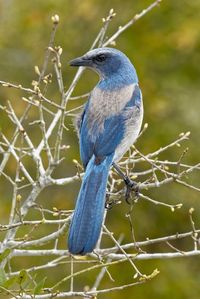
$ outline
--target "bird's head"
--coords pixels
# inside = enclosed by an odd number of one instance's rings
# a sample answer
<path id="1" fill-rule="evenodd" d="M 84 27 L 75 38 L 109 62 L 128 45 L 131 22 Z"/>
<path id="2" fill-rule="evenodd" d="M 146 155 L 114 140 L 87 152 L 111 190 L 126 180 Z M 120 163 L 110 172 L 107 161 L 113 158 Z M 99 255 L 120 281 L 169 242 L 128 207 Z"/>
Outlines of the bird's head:
<path id="1" fill-rule="evenodd" d="M 99 48 L 92 50 L 88 52 L 84 55 L 73 60 L 68 63 L 72 66 L 82 66 L 91 68 L 99 74 L 101 78 L 106 78 L 116 74 L 121 75 L 126 73 L 135 78 L 134 79 L 133 81 L 137 82 L 137 77 L 136 72 L 134 67 L 130 61 L 127 56 L 120 51 L 116 49 L 112 48 L 108 48 L 104 47 L 106 48 Z"/>

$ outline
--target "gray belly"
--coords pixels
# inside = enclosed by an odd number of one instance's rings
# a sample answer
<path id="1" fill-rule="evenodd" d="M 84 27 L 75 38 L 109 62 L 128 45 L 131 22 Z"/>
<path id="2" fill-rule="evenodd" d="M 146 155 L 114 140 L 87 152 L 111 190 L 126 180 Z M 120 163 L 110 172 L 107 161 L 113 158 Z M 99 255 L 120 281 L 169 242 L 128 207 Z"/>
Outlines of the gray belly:
<path id="1" fill-rule="evenodd" d="M 130 115 L 127 119 L 125 125 L 125 132 L 124 137 L 121 142 L 116 149 L 114 157 L 114 161 L 116 162 L 120 160 L 130 147 L 132 145 L 133 145 L 137 138 L 140 132 L 143 118 L 143 104 L 141 99 L 141 103 L 139 108 L 139 106 L 137 106 L 131 111 Z"/>

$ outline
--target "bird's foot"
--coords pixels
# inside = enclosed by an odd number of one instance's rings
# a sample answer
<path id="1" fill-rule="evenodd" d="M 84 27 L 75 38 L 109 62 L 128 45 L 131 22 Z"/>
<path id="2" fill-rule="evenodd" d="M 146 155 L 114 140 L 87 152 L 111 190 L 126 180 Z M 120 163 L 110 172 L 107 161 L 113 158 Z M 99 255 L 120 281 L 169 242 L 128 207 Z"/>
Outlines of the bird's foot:
<path id="1" fill-rule="evenodd" d="M 105 209 L 110 210 L 111 210 L 114 205 L 114 202 L 113 201 L 109 201 L 105 203 Z"/>
<path id="2" fill-rule="evenodd" d="M 131 197 L 130 195 L 133 190 L 135 193 L 135 198 L 138 199 L 139 197 L 139 187 L 137 183 L 129 178 L 127 175 L 124 179 L 125 185 L 126 183 L 126 188 L 125 199 L 128 204 L 131 204 Z"/>
<path id="3" fill-rule="evenodd" d="M 108 193 L 106 193 L 106 194 L 105 209 L 110 210 L 111 210 L 114 205 L 119 204 L 119 201 L 111 198 L 110 194 Z"/>
<path id="4" fill-rule="evenodd" d="M 106 194 L 105 209 L 109 210 L 113 207 L 113 203 L 114 204 L 112 200 L 110 200 L 110 194 L 106 193 Z"/>
<path id="5" fill-rule="evenodd" d="M 114 162 L 113 161 L 113 166 L 116 171 L 121 177 L 124 181 L 126 185 L 126 188 L 125 199 L 128 204 L 131 204 L 131 199 L 130 201 L 131 196 L 130 195 L 133 190 L 135 193 L 135 198 L 138 199 L 139 197 L 139 187 L 137 183 L 129 178 L 128 176 L 124 174 L 118 165 Z"/>

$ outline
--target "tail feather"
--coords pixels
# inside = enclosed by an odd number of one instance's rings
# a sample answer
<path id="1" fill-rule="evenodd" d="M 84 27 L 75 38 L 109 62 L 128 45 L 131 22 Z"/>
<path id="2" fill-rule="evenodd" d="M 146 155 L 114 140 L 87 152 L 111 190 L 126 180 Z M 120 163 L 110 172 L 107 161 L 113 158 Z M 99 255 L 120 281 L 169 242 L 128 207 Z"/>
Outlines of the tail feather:
<path id="1" fill-rule="evenodd" d="M 100 164 L 95 164 L 95 157 L 93 156 L 89 162 L 87 166 L 86 170 L 76 204 L 75 210 L 70 227 L 69 235 L 68 240 L 68 245 L 69 251 L 73 254 L 81 254 L 83 255 L 90 252 L 94 249 L 99 237 L 104 214 L 105 200 L 107 182 L 109 170 L 112 163 L 113 157 L 113 153 L 104 159 Z"/>

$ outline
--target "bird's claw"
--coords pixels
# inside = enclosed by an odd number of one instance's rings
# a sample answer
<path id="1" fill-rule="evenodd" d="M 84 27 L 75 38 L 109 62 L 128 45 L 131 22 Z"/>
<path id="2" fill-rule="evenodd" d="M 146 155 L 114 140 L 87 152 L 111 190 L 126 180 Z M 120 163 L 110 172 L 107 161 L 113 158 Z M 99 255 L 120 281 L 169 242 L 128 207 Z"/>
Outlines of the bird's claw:
<path id="1" fill-rule="evenodd" d="M 119 201 L 115 200 L 110 198 L 110 194 L 107 193 L 106 195 L 105 208 L 105 209 L 110 210 L 111 210 L 113 206 L 119 203 Z"/>
<path id="2" fill-rule="evenodd" d="M 135 193 L 135 197 L 138 198 L 139 198 L 139 188 L 138 184 L 134 181 L 133 181 L 128 177 L 127 176 L 124 180 L 126 185 L 126 188 L 125 199 L 128 204 L 131 204 L 130 197 L 131 192 L 134 191 Z"/>
<path id="3" fill-rule="evenodd" d="M 106 202 L 105 205 L 105 209 L 110 210 L 111 210 L 114 204 L 114 202 Z"/>
<path id="4" fill-rule="evenodd" d="M 105 207 L 105 209 L 110 210 L 113 206 L 114 205 L 113 201 L 110 200 L 110 196 L 107 192 L 106 196 Z"/>

